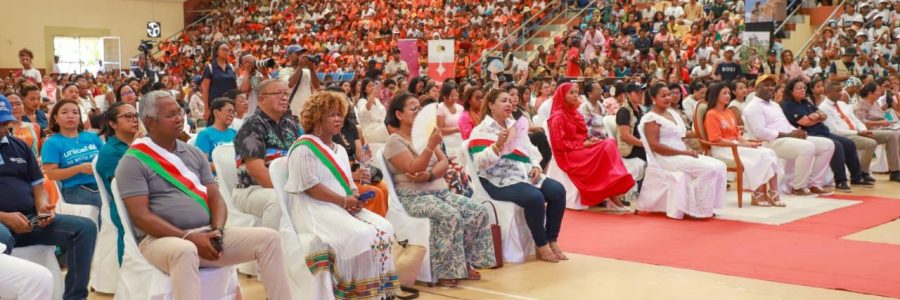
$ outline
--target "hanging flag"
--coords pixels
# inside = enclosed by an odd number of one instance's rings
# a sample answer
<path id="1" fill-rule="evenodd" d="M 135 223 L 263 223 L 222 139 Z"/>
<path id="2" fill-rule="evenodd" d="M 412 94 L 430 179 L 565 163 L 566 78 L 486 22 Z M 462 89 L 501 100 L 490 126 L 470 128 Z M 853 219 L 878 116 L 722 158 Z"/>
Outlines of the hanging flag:
<path id="1" fill-rule="evenodd" d="M 455 72 L 454 61 L 455 57 L 454 44 L 454 40 L 428 40 L 428 76 L 436 81 L 440 83 L 448 79 L 451 79 L 455 77 Z"/>
<path id="2" fill-rule="evenodd" d="M 418 48 L 416 42 L 418 41 L 415 39 L 402 39 L 398 41 L 398 47 L 400 51 L 400 56 L 402 61 L 406 62 L 409 70 L 409 78 L 414 78 L 419 76 L 419 61 L 418 63 L 419 53 Z"/>

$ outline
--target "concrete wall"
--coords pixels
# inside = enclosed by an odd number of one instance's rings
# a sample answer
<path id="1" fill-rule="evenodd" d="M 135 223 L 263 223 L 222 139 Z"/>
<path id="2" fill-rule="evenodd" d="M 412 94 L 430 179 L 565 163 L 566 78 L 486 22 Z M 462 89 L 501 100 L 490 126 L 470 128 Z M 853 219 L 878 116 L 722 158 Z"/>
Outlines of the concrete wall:
<path id="1" fill-rule="evenodd" d="M 146 39 L 146 23 L 152 20 L 162 22 L 162 37 L 167 37 L 181 30 L 184 25 L 183 0 L 3 0 L 3 16 L 0 20 L 0 69 L 20 68 L 17 55 L 18 50 L 24 47 L 31 49 L 35 55 L 34 64 L 36 68 L 47 69 L 52 66 L 53 48 L 53 36 L 120 36 L 122 45 L 123 64 L 127 64 L 128 58 L 138 54 L 137 45 L 141 39 Z"/>

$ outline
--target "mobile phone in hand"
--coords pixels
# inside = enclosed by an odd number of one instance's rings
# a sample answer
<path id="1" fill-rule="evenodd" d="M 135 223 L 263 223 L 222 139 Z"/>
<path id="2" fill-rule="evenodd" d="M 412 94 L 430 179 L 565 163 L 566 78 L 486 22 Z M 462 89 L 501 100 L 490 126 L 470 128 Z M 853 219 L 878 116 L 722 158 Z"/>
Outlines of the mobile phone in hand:
<path id="1" fill-rule="evenodd" d="M 31 218 L 29 221 L 30 226 L 33 228 L 37 226 L 42 222 L 47 219 L 50 218 L 50 214 L 40 214 Z"/>
<path id="2" fill-rule="evenodd" d="M 363 203 L 374 198 L 375 194 L 375 192 L 373 191 L 367 191 L 367 192 L 360 194 L 358 198 L 358 201 Z"/>
<path id="3" fill-rule="evenodd" d="M 223 238 L 221 237 L 216 237 L 211 239 L 211 243 L 214 248 L 215 249 L 219 252 L 222 253 L 224 248 L 223 243 Z"/>

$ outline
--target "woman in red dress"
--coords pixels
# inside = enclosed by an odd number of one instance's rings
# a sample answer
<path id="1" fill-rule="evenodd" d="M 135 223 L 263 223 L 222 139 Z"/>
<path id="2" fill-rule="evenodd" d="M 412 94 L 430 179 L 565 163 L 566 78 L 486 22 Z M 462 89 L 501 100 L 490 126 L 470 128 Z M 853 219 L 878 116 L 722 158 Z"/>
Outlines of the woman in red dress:
<path id="1" fill-rule="evenodd" d="M 594 137 L 589 139 L 586 124 L 582 116 L 577 110 L 580 103 L 577 86 L 572 83 L 564 83 L 559 86 L 553 97 L 551 116 L 548 121 L 553 156 L 558 166 L 567 173 L 571 180 L 578 189 L 582 204 L 590 206 L 597 205 L 605 199 L 609 198 L 608 208 L 614 210 L 624 210 L 620 197 L 634 186 L 635 182 L 624 165 L 616 143 L 613 139 Z"/>

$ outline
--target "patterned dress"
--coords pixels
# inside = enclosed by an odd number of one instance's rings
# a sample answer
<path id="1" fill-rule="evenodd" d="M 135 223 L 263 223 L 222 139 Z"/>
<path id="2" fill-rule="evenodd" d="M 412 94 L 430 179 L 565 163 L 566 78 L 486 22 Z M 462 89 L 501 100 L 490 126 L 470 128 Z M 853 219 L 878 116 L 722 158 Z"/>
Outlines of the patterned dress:
<path id="1" fill-rule="evenodd" d="M 420 183 L 411 183 L 405 175 L 390 163 L 391 158 L 406 151 L 414 152 L 410 144 L 402 139 L 399 135 L 394 134 L 389 138 L 384 151 L 385 158 L 388 162 L 387 167 L 397 185 L 396 189 L 401 203 L 408 214 L 413 217 L 428 217 L 431 222 L 430 245 L 430 255 L 434 277 L 440 279 L 460 279 L 468 277 L 467 265 L 476 268 L 494 267 L 496 264 L 490 227 L 489 208 L 469 198 L 452 193 L 447 188 L 446 182 L 441 178 L 436 178 L 430 182 Z M 433 157 L 427 168 L 431 168 L 438 162 Z"/>

